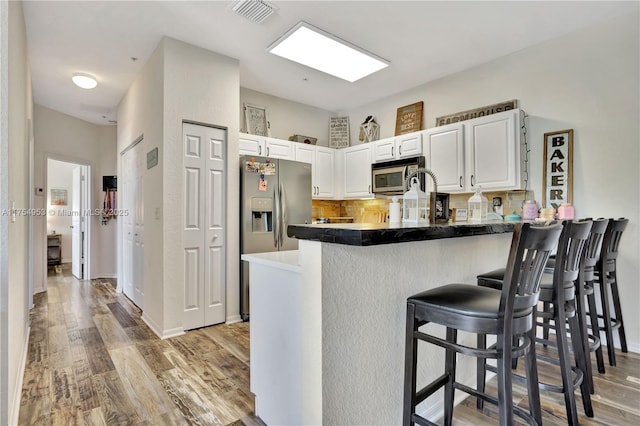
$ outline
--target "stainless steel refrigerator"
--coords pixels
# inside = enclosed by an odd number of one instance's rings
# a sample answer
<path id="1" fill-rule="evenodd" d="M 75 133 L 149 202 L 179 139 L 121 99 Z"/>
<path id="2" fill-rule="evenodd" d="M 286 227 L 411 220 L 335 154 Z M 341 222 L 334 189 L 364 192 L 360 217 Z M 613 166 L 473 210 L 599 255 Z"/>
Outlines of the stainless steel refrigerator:
<path id="1" fill-rule="evenodd" d="M 240 158 L 240 186 L 241 190 L 240 205 L 241 218 L 240 223 L 240 254 L 269 252 L 283 250 L 295 250 L 299 247 L 297 239 L 287 237 L 287 225 L 293 224 L 311 223 L 312 170 L 310 164 L 290 161 L 246 156 Z M 250 312 L 249 299 L 250 284 L 249 279 L 249 266 L 247 262 L 240 260 L 240 311 L 243 319 L 248 321 Z"/>

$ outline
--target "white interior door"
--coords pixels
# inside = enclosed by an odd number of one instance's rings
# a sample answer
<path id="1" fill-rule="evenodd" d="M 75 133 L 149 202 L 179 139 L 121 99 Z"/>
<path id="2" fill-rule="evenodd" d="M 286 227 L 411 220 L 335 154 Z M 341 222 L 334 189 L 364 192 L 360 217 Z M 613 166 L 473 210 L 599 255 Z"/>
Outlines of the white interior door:
<path id="1" fill-rule="evenodd" d="M 184 123 L 183 128 L 183 161 L 184 165 L 183 180 L 183 198 L 184 226 L 183 231 L 184 269 L 184 328 L 189 329 L 225 322 L 226 274 L 225 262 L 226 216 L 225 190 L 226 186 L 226 130 Z"/>
<path id="2" fill-rule="evenodd" d="M 83 205 L 82 198 L 82 166 L 77 166 L 72 171 L 72 219 L 71 230 L 72 252 L 72 273 L 76 278 L 81 280 L 84 278 L 83 273 L 83 235 L 81 210 Z"/>
<path id="3" fill-rule="evenodd" d="M 144 239 L 143 184 L 143 174 L 144 168 L 141 141 L 123 154 L 121 183 L 122 193 L 122 208 L 129 213 L 123 216 L 123 272 L 123 291 L 138 307 L 143 308 L 144 296 L 144 280 L 143 269 Z"/>

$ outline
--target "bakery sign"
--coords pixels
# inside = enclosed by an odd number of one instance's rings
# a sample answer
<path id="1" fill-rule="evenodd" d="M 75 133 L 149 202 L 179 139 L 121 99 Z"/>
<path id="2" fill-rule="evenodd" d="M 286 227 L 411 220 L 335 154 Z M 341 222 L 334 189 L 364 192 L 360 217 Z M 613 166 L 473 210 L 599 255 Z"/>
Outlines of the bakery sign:
<path id="1" fill-rule="evenodd" d="M 502 102 L 499 103 L 452 114 L 439 117 L 436 118 L 436 126 L 440 126 L 448 124 L 455 123 L 502 112 L 515 109 L 517 108 L 517 100 L 512 100 L 508 101 Z"/>
<path id="2" fill-rule="evenodd" d="M 563 203 L 572 203 L 572 184 L 573 166 L 572 162 L 573 140 L 573 129 L 544 133 L 544 140 L 543 186 L 543 195 L 542 206 L 548 208 L 552 207 L 556 209 Z"/>

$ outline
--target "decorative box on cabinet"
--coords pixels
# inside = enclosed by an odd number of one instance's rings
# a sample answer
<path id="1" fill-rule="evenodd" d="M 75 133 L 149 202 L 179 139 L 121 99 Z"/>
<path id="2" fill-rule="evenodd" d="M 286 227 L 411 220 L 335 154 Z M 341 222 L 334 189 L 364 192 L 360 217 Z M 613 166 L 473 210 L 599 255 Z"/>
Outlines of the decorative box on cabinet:
<path id="1" fill-rule="evenodd" d="M 48 266 L 54 266 L 61 265 L 61 234 L 53 234 L 47 236 L 47 256 Z"/>

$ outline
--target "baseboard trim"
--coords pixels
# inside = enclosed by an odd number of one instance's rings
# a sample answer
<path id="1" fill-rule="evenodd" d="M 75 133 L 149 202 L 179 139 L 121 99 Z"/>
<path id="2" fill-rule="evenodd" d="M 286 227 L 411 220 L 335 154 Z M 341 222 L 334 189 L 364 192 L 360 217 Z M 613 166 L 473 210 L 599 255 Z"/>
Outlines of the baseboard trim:
<path id="1" fill-rule="evenodd" d="M 98 275 L 91 279 L 98 279 L 102 278 L 109 279 L 117 279 L 117 274 L 101 274 L 103 273 L 99 274 Z"/>
<path id="2" fill-rule="evenodd" d="M 28 352 L 29 341 L 30 331 L 30 326 L 28 326 L 26 330 L 26 334 L 22 350 L 21 363 L 19 369 L 19 377 L 16 382 L 16 386 L 14 390 L 13 396 L 13 400 L 11 406 L 11 411 L 9 419 L 9 424 L 18 424 L 19 415 L 22 392 L 24 374 L 26 367 L 26 363 Z"/>
<path id="3" fill-rule="evenodd" d="M 178 327 L 171 329 L 166 330 L 162 330 L 158 325 L 143 312 L 142 319 L 149 328 L 161 339 L 167 339 L 173 337 L 179 336 L 185 334 L 183 327 Z"/>
<path id="4" fill-rule="evenodd" d="M 233 315 L 226 318 L 226 324 L 232 324 L 242 322 L 242 319 L 240 315 Z"/>

